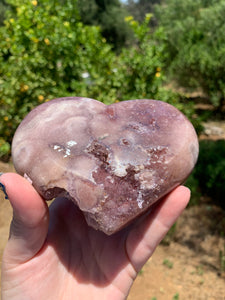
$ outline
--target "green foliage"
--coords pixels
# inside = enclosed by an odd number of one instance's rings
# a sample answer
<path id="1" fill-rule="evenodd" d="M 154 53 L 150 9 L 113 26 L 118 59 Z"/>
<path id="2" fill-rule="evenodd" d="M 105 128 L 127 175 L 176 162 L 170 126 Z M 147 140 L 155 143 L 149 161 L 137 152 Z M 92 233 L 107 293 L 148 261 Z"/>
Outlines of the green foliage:
<path id="1" fill-rule="evenodd" d="M 180 298 L 179 297 L 179 293 L 177 293 L 173 296 L 172 300 L 179 300 Z"/>
<path id="2" fill-rule="evenodd" d="M 163 266 L 164 264 L 167 268 L 172 269 L 173 267 L 173 262 L 172 262 L 168 259 L 164 259 L 163 262 Z"/>
<path id="3" fill-rule="evenodd" d="M 97 7 L 96 1 L 90 0 L 77 0 L 77 6 L 83 23 L 89 25 L 97 25 L 96 15 L 98 10 L 98 5 Z"/>
<path id="4" fill-rule="evenodd" d="M 132 32 L 129 27 L 125 22 L 124 19 L 127 14 L 127 12 L 121 4 L 119 0 L 78 0 L 78 7 L 81 17 L 82 23 L 90 25 L 95 25 L 100 26 L 103 37 L 105 37 L 108 43 L 110 43 L 115 50 L 118 51 L 132 39 Z"/>
<path id="5" fill-rule="evenodd" d="M 156 10 L 157 19 L 165 32 L 165 38 L 163 42 L 167 46 L 168 57 L 167 64 L 168 62 L 171 78 L 175 78 L 178 83 L 185 87 L 201 87 L 208 96 L 210 102 L 216 107 L 222 108 L 225 97 L 225 84 L 223 79 L 225 75 L 225 21 L 224 17 L 225 13 L 225 1 L 221 0 L 179 0 L 168 0 L 165 5 L 158 6 Z"/>
<path id="6" fill-rule="evenodd" d="M 164 75 L 162 71 L 164 56 L 164 47 L 159 45 L 154 36 L 150 34 L 150 30 L 148 24 L 152 15 L 146 15 L 144 22 L 140 23 L 134 20 L 132 16 L 126 17 L 126 20 L 130 25 L 135 35 L 136 43 L 133 47 L 123 49 L 119 58 L 119 73 L 123 75 L 121 82 L 121 100 L 131 99 L 148 98 L 157 97 L 159 93 L 159 89 L 162 85 Z"/>
<path id="7" fill-rule="evenodd" d="M 144 273 L 143 269 L 141 269 L 138 273 L 139 276 L 142 276 Z"/>
<path id="8" fill-rule="evenodd" d="M 224 198 L 225 200 L 225 154 L 224 156 L 225 150 L 225 140 L 212 141 L 208 140 L 200 141 L 200 147 L 199 158 L 197 164 L 193 173 L 194 178 L 198 181 L 199 186 L 203 195 L 205 194 L 211 196 L 214 201 L 218 204 L 225 209 Z"/>
<path id="9" fill-rule="evenodd" d="M 135 19 L 141 22 L 143 21 L 146 14 L 154 12 L 154 5 L 156 4 L 160 4 L 162 0 L 150 0 L 152 1 L 146 0 L 137 0 L 139 1 L 133 0 L 128 0 L 126 4 L 125 3 L 125 7 L 132 16 L 134 16 Z"/>
<path id="10" fill-rule="evenodd" d="M 9 157 L 10 149 L 10 145 L 6 140 L 1 137 L 0 138 L 0 157 L 4 162 L 4 160 L 8 161 Z"/>
<path id="11" fill-rule="evenodd" d="M 203 265 L 199 265 L 197 266 L 196 267 L 196 272 L 199 276 L 203 276 L 204 272 Z"/>
<path id="12" fill-rule="evenodd" d="M 1 0 L 0 3 L 0 26 L 2 25 L 5 18 L 6 11 L 8 8 L 8 7 L 7 3 L 3 0 Z"/>

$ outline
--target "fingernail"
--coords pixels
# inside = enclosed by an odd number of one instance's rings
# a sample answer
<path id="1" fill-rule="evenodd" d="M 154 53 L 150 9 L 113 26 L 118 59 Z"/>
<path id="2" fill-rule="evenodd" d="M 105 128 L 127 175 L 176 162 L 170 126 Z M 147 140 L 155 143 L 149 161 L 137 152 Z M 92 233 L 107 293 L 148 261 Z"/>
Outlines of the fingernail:
<path id="1" fill-rule="evenodd" d="M 0 182 L 0 190 L 3 191 L 3 192 L 5 196 L 6 201 L 8 198 L 9 200 L 6 190 L 5 185 Z M 0 176 L 4 174 L 5 173 L 0 172 Z"/>

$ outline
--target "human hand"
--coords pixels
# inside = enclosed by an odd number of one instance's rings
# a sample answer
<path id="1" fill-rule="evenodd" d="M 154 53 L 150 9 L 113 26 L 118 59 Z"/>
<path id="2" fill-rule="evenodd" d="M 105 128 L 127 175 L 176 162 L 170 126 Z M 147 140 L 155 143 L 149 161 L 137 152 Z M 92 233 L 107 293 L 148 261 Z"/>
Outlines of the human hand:
<path id="1" fill-rule="evenodd" d="M 185 187 L 181 186 L 176 188 L 154 207 L 151 212 L 146 214 L 131 225 L 111 236 L 107 235 L 88 226 L 81 212 L 70 200 L 59 198 L 55 199 L 49 209 L 46 203 L 27 180 L 15 173 L 8 173 L 1 176 L 1 182 L 5 185 L 8 196 L 13 209 L 13 217 L 10 229 L 10 236 L 3 255 L 2 266 L 2 300 L 37 300 L 41 299 L 57 300 L 84 299 L 109 300 L 126 299 L 130 289 L 138 273 L 149 258 L 153 253 L 155 249 L 186 206 L 190 197 L 190 191 Z"/>

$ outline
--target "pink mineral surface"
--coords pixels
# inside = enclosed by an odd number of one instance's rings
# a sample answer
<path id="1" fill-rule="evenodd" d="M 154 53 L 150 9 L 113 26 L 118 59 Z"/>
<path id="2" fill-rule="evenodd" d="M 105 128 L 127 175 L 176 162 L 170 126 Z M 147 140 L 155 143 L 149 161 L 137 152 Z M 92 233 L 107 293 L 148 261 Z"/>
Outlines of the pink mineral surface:
<path id="1" fill-rule="evenodd" d="M 154 203 L 185 180 L 193 169 L 198 157 L 198 140 L 194 128 L 184 115 L 174 107 L 164 102 L 153 100 L 131 100 L 113 104 L 108 106 L 98 101 L 87 98 L 68 97 L 56 99 L 38 106 L 29 113 L 19 126 L 13 138 L 12 149 L 13 162 L 17 172 L 30 180 L 37 191 L 46 199 L 52 199 L 58 196 L 69 197 L 82 210 L 89 225 L 108 234 L 116 232 L 145 211 Z"/>

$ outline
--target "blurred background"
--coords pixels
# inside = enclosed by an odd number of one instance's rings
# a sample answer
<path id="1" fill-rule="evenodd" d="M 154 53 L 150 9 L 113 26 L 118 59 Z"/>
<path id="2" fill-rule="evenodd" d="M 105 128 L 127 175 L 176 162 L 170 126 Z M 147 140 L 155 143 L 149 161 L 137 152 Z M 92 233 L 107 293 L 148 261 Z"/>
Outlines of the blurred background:
<path id="1" fill-rule="evenodd" d="M 107 104 L 132 99 L 156 99 L 168 102 L 182 111 L 193 124 L 199 137 L 200 149 L 199 159 L 195 169 L 185 184 L 193 191 L 190 204 L 182 216 L 173 227 L 153 256 L 140 273 L 130 294 L 128 300 L 145 299 L 151 300 L 172 299 L 218 299 L 225 300 L 225 33 L 225 0 L 123 0 L 0 0 L 0 171 L 13 171 L 10 152 L 12 137 L 17 127 L 26 114 L 37 105 L 62 96 L 82 96 L 97 99 Z M 2 196 L 0 203 L 0 256 L 8 236 L 8 228 L 11 217 L 11 209 Z"/>

